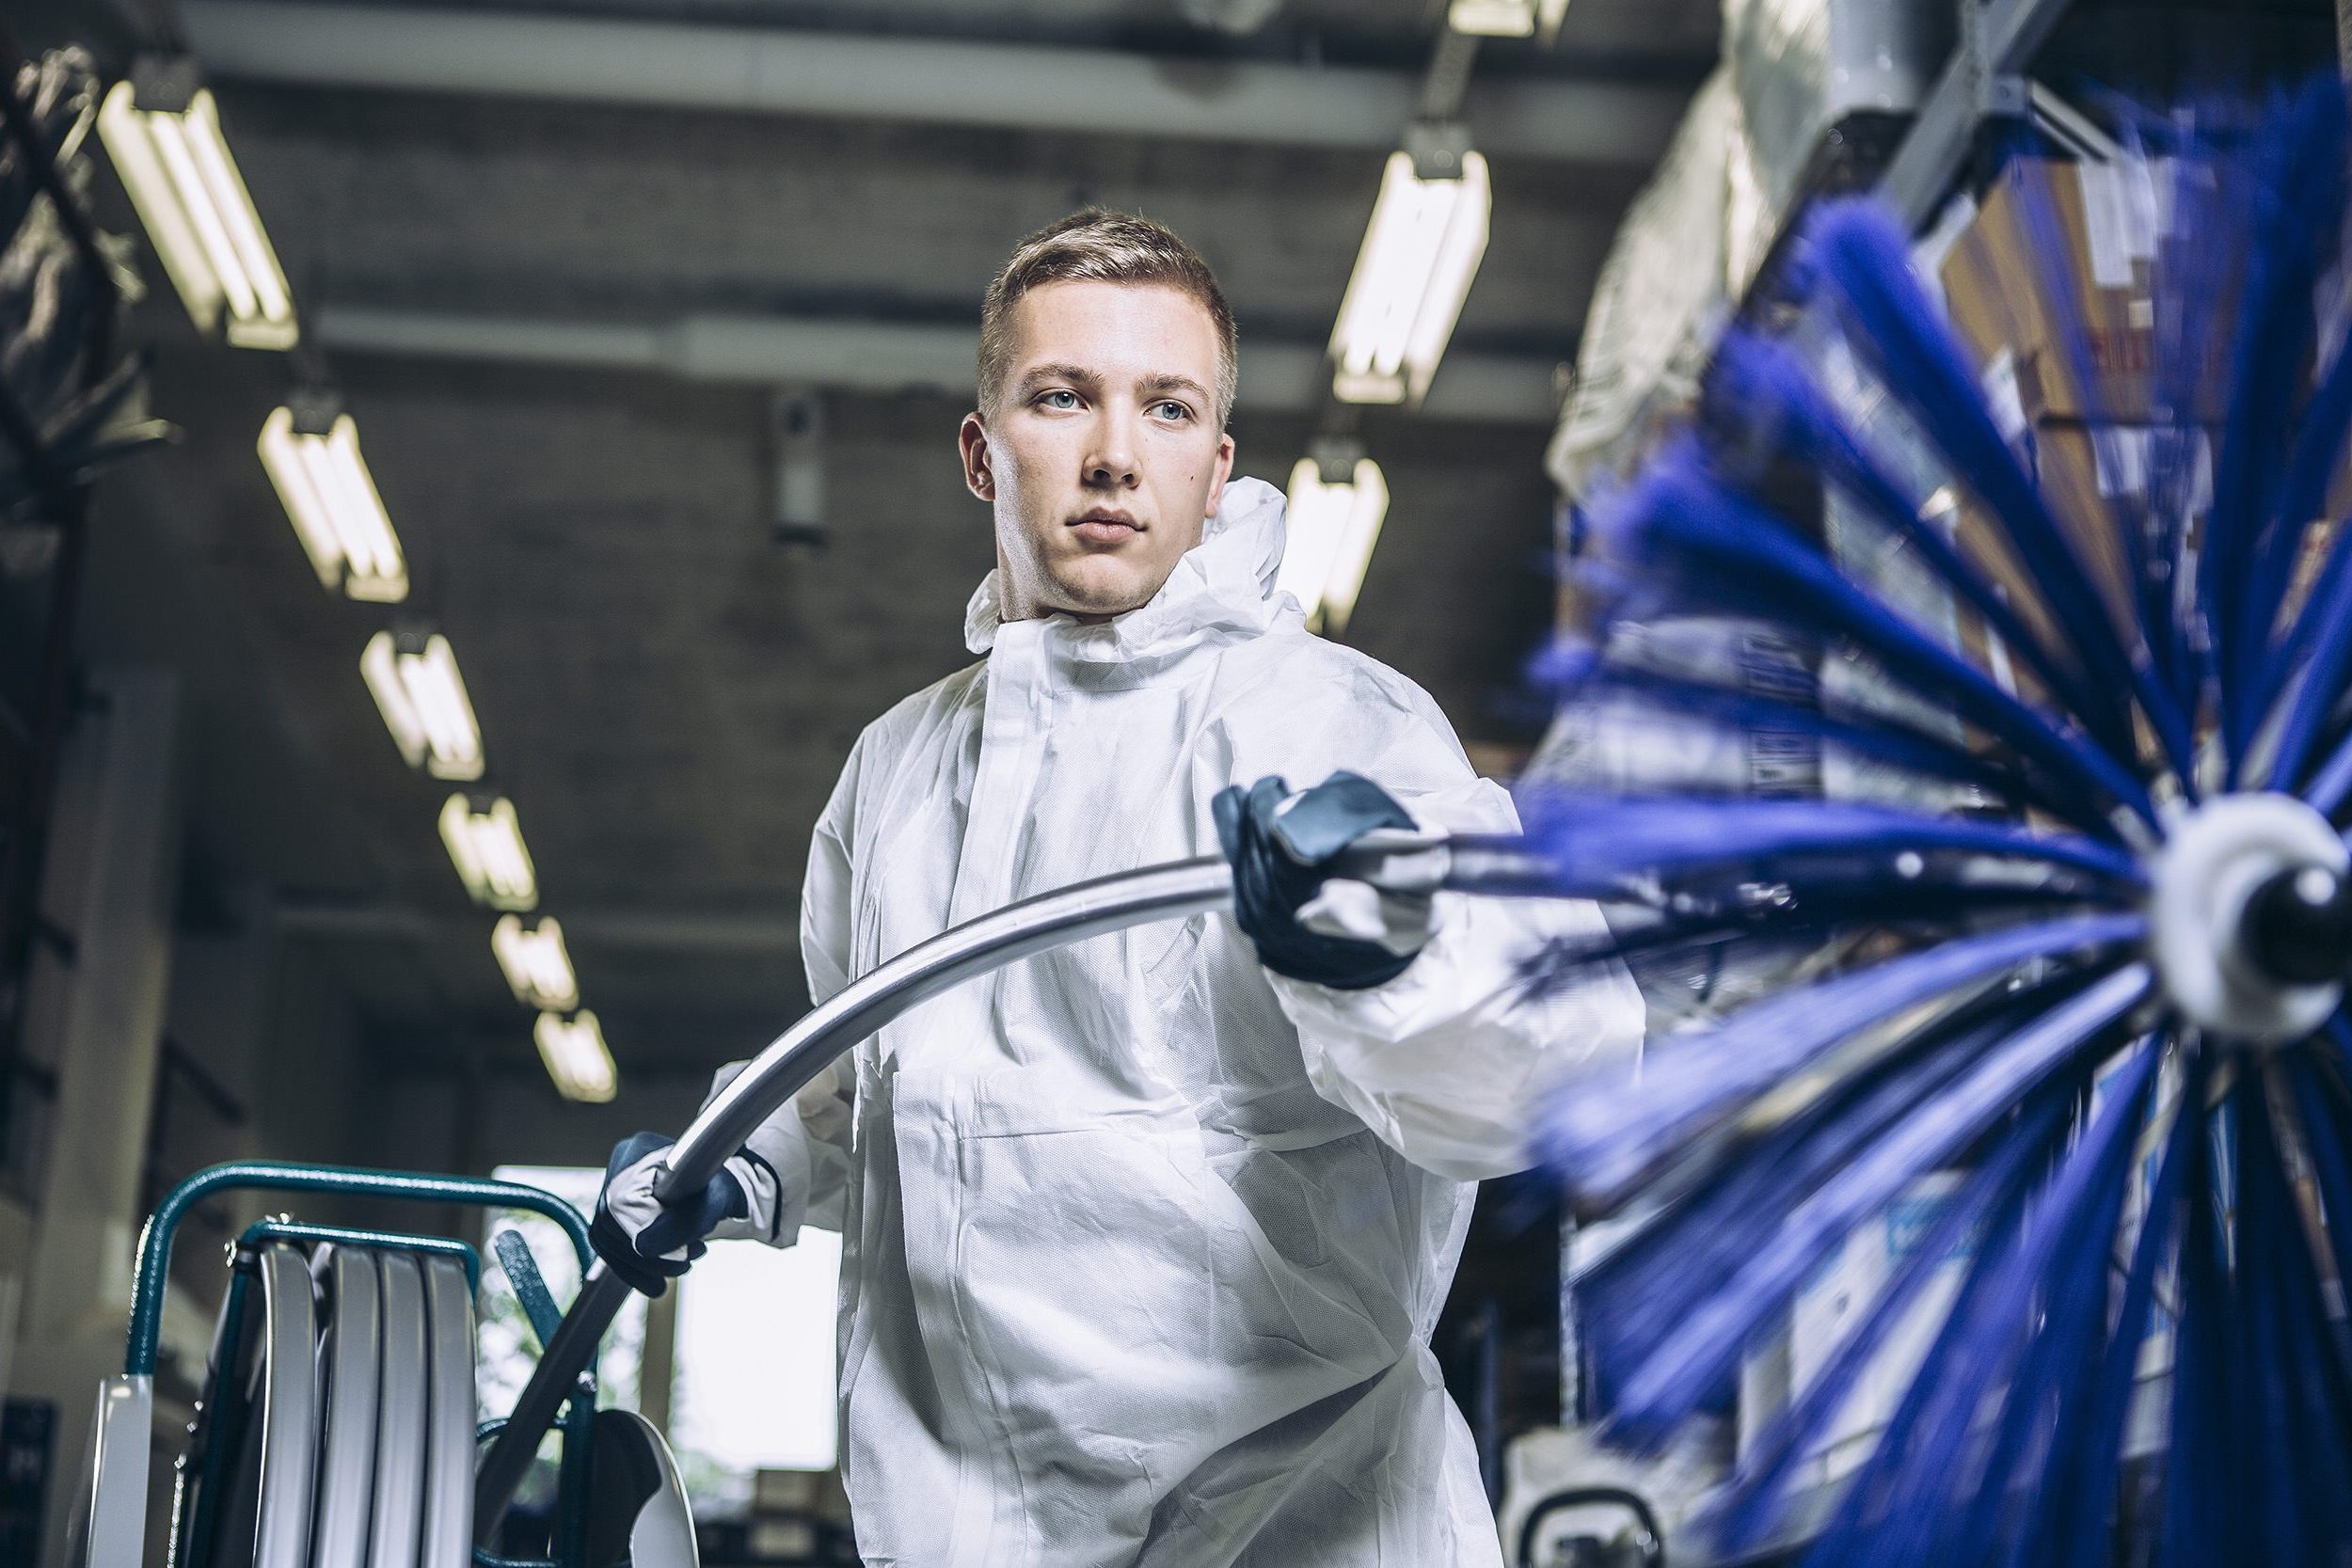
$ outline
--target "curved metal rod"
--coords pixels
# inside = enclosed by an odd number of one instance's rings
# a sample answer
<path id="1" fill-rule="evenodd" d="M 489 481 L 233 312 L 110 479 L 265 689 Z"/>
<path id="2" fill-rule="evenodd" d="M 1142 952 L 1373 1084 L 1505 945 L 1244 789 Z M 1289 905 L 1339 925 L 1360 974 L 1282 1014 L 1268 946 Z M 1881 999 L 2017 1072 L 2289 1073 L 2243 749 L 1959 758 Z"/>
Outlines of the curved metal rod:
<path id="1" fill-rule="evenodd" d="M 703 1108 L 671 1149 L 655 1187 L 659 1196 L 699 1191 L 758 1125 L 848 1049 L 932 996 L 1021 958 L 1102 933 L 1230 906 L 1232 871 L 1221 857 L 1204 857 L 1107 877 L 1011 905 L 952 928 L 880 965 L 805 1015 L 761 1052 Z"/>
<path id="2" fill-rule="evenodd" d="M 705 1106 L 674 1145 L 656 1181 L 657 1196 L 699 1191 L 757 1126 L 847 1049 L 934 995 L 1021 958 L 1108 931 L 1231 907 L 1232 873 L 1223 857 L 1210 856 L 1118 873 L 1016 903 L 950 929 L 878 966 L 810 1012 L 761 1052 Z M 1443 887 L 1512 893 L 1537 890 L 1546 863 L 1517 836 L 1385 832 L 1368 833 L 1334 860 L 1332 873 L 1395 892 L 1432 892 Z"/>
<path id="3" fill-rule="evenodd" d="M 696 1193 L 758 1125 L 848 1049 L 932 996 L 1024 958 L 1110 931 L 1230 907 L 1232 870 L 1222 857 L 1209 856 L 1119 873 L 1009 905 L 930 939 L 875 968 L 806 1014 L 756 1055 L 697 1116 L 671 1149 L 655 1189 L 664 1199 Z M 599 1265 L 591 1272 L 476 1474 L 476 1541 L 488 1540 L 539 1442 L 630 1291 Z M 1478 836 L 1385 832 L 1368 834 L 1336 859 L 1332 873 L 1396 892 L 1467 891 L 1532 895 L 1542 891 L 1544 861 L 1515 835 Z"/>
<path id="4" fill-rule="evenodd" d="M 690 1194 L 702 1187 L 755 1127 L 850 1047 L 933 995 L 1025 957 L 1110 930 L 1228 906 L 1232 895 L 1232 871 L 1220 857 L 1206 857 L 1115 875 L 1018 903 L 946 931 L 874 969 L 805 1015 L 765 1049 L 697 1117 L 673 1148 L 656 1189 L 660 1194 Z M 605 1332 L 632 1291 L 599 1263 L 590 1273 L 476 1472 L 474 1532 L 477 1544 L 490 1543 L 543 1435 L 594 1358 Z"/>

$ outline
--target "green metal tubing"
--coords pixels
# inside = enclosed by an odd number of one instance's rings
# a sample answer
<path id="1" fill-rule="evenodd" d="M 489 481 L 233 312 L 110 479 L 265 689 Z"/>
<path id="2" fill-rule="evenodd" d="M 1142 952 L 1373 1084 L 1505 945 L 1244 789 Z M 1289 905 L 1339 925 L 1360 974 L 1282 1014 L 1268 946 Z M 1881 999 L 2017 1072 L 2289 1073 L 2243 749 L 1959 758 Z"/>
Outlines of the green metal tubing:
<path id="1" fill-rule="evenodd" d="M 469 1206 L 514 1208 L 537 1212 L 559 1223 L 572 1241 L 584 1278 L 594 1260 L 585 1220 L 568 1204 L 539 1189 L 496 1180 L 347 1167 L 318 1166 L 272 1162 L 234 1162 L 203 1170 L 172 1189 L 149 1221 L 141 1242 L 125 1363 L 127 1375 L 152 1375 L 156 1360 L 170 1247 L 180 1223 L 196 1204 L 222 1190 L 246 1189 L 306 1192 Z"/>
<path id="2" fill-rule="evenodd" d="M 405 1251 L 455 1258 L 465 1268 L 470 1292 L 479 1292 L 482 1264 L 479 1253 L 471 1244 L 460 1240 L 266 1219 L 248 1227 L 240 1237 L 240 1247 L 257 1247 L 266 1241 L 283 1241 L 299 1244 L 320 1243 Z"/>

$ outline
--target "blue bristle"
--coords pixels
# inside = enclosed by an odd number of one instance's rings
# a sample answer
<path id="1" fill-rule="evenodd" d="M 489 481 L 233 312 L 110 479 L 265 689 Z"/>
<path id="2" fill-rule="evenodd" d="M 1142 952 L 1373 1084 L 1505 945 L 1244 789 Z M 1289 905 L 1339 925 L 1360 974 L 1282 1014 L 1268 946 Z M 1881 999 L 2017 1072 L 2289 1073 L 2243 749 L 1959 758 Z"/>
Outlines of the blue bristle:
<path id="1" fill-rule="evenodd" d="M 1804 369 L 1785 349 L 1736 329 L 1719 344 L 1711 368 L 1718 393 L 1739 405 L 1763 429 L 1787 442 L 1793 455 L 1815 466 L 1832 483 L 1864 504 L 1882 526 L 1916 549 L 1934 574 L 1982 617 L 2113 752 L 2129 745 L 2129 713 L 2121 691 L 2101 692 L 2074 660 L 2072 650 L 2055 650 L 2024 622 L 1985 576 L 1921 515 L 1921 502 L 1907 494 L 1846 426 Z"/>
<path id="2" fill-rule="evenodd" d="M 2270 523 L 2277 536 L 2258 562 L 2249 605 L 2250 657 L 2267 657 L 2267 646 L 2298 555 L 2313 526 L 2322 519 L 2328 483 L 2345 451 L 2347 430 L 2352 427 L 2352 346 L 2339 337 L 2322 377 L 2302 415 Z M 2259 697 L 2272 694 L 2266 687 L 2258 689 Z"/>
<path id="3" fill-rule="evenodd" d="M 2201 563 L 2224 698 L 2224 718 L 2241 752 L 2257 716 L 2248 712 L 2257 657 L 2270 626 L 2249 597 L 2265 539 L 2311 333 L 2311 301 L 2324 244 L 2331 245 L 2341 231 L 2344 211 L 2343 159 L 2344 100 L 2340 87 L 2314 82 L 2262 139 L 2248 182 L 2254 221 L 2230 365 L 2231 394 L 2215 459 L 2215 492 Z"/>
<path id="4" fill-rule="evenodd" d="M 1643 879 L 1663 872 L 1816 854 L 1877 858 L 1875 863 L 1906 851 L 1957 850 L 2074 869 L 2128 888 L 2141 885 L 2145 873 L 2130 855 L 2109 844 L 2074 834 L 2037 832 L 2004 822 L 1969 820 L 1863 802 L 1530 794 L 1524 797 L 1527 836 L 1547 864 L 1552 890 L 1560 895 L 1609 899 Z"/>
<path id="5" fill-rule="evenodd" d="M 1911 276 L 1902 234 L 1883 210 L 1870 203 L 1844 200 L 1821 208 L 1805 229 L 1806 244 L 1819 276 L 1857 325 L 1851 341 L 1866 355 L 1887 390 L 1909 408 L 1923 433 L 1944 451 L 1957 479 L 2002 518 L 2022 560 L 2057 620 L 2076 637 L 2079 654 L 2098 678 L 2135 694 L 2177 772 L 2188 774 L 2189 726 L 2177 703 L 2122 645 L 2085 565 L 2004 441 L 1983 403 L 1957 341 Z"/>
<path id="6" fill-rule="evenodd" d="M 1573 1081 L 1552 1096 L 1538 1125 L 1534 1147 L 1573 1196 L 1588 1203 L 1613 1201 L 1671 1149 L 1722 1116 L 1805 1066 L 1819 1053 L 1867 1026 L 2030 958 L 2056 957 L 2136 941 L 2146 928 L 2141 915 L 2078 916 L 1960 940 L 1756 1004 L 1708 1030 L 1665 1041 L 1645 1065 L 1643 1092 L 1632 1105 L 1593 1095 Z"/>
<path id="7" fill-rule="evenodd" d="M 1634 1085 L 1573 1076 L 1536 1110 L 1536 1147 L 1579 1216 L 1634 1215 L 1639 1227 L 1576 1284 L 1610 1435 L 1653 1450 L 1703 1408 L 1850 1230 L 1928 1168 L 1966 1162 L 1957 1196 L 1810 1386 L 1756 1444 L 1713 1516 L 1719 1546 L 1744 1551 L 1781 1530 L 1794 1479 L 1957 1236 L 1980 1236 L 1945 1324 L 1809 1555 L 1816 1568 L 1882 1563 L 2097 1568 L 2111 1562 L 2352 1561 L 2352 1327 L 2341 1297 L 2352 1253 L 2352 1014 L 2260 1049 L 2203 1037 L 2171 1011 L 2147 955 L 2150 863 L 2208 788 L 2295 790 L 2330 818 L 2352 812 L 2352 522 L 2299 585 L 2335 477 L 2352 451 L 2352 349 L 2334 298 L 2352 204 L 2352 112 L 2331 80 L 2252 112 L 2125 115 L 2123 178 L 2168 182 L 2141 444 L 2098 451 L 2146 455 L 2142 492 L 2046 501 L 1980 395 L 1967 356 L 1913 278 L 1900 228 L 1866 205 L 1830 203 L 1804 219 L 1781 282 L 1806 310 L 1786 340 L 1735 330 L 1713 357 L 1701 420 L 1593 515 L 1603 620 L 1593 642 L 1547 654 L 1538 678 L 1554 689 L 1720 734 L 1788 732 L 1933 786 L 1966 785 L 1967 811 L 1680 793 L 1525 800 L 1550 891 L 1613 903 L 1610 937 L 1565 939 L 1522 959 L 1530 990 L 1553 989 L 1613 958 L 1829 951 L 1848 965 L 1649 1047 Z M 2037 174 L 2007 184 L 2050 349 L 2099 420 L 2111 361 L 2090 348 L 2056 211 Z M 1765 688 L 1684 657 L 1651 619 L 1751 618 L 1804 659 L 1857 661 L 1832 697 Z M 1795 467 L 1851 505 L 1837 516 L 1908 565 L 1844 564 L 1763 500 Z M 2168 1452 L 2137 1480 L 2122 1456 L 2151 1332 L 2171 1343 Z M 2024 694 L 1980 672 L 1910 590 L 1939 588 L 2031 676 Z M 1947 484 L 1973 499 L 1964 533 L 1922 519 L 1919 495 Z M 2191 504 L 2217 398 L 2210 515 Z M 2090 561 L 2123 562 L 2125 594 L 2094 583 Z M 2124 1203 L 2143 1167 L 2151 1184 L 2135 1229 Z"/>
<path id="8" fill-rule="evenodd" d="M 2029 803 L 2090 834 L 2113 838 L 2113 821 L 2074 795 L 2053 786 L 2037 774 L 1977 753 L 1899 715 L 1875 708 L 1853 717 L 1831 716 L 1794 701 L 1681 674 L 1609 660 L 1600 651 L 1577 639 L 1553 641 L 1529 665 L 1529 681 L 1560 701 L 1587 700 L 1622 693 L 1645 699 L 1658 709 L 1738 733 L 1765 729 L 1807 736 L 1879 763 L 1920 776 L 1972 786 L 1991 799 L 2020 806 Z"/>
<path id="9" fill-rule="evenodd" d="M 1806 1558 L 1806 1568 L 1935 1561 L 1937 1543 L 1963 1544 L 1951 1508 L 1970 1501 L 1959 1484 L 1984 1454 L 1972 1441 L 1987 1402 L 2010 1376 L 2021 1334 L 2032 1322 L 2032 1291 L 2045 1263 L 2087 1212 L 2090 1191 L 2115 1163 L 2115 1144 L 2128 1142 L 2133 1096 L 2116 1096 L 2048 1186 L 2006 1233 L 1985 1238 L 1979 1260 L 1867 1462 L 1840 1500 L 1831 1525 Z M 2154 1053 L 2142 1046 L 2140 1067 Z"/>
<path id="10" fill-rule="evenodd" d="M 1857 1156 L 1767 1239 L 1725 1289 L 1693 1307 L 1619 1392 L 1618 1418 L 1631 1432 L 1667 1413 L 1686 1413 L 1706 1387 L 1719 1382 L 1757 1323 L 1817 1268 L 1828 1250 L 1924 1173 L 1965 1148 L 2061 1064 L 2106 1032 L 2146 993 L 2147 972 L 2133 965 L 2099 980 L 1986 1052 L 1963 1078 Z"/>
<path id="11" fill-rule="evenodd" d="M 2115 420 L 2121 411 L 2099 406 L 2104 389 L 2093 360 L 2068 260 L 2070 245 L 2043 181 L 2019 177 L 2020 165 L 2014 162 L 2000 182 L 2022 228 L 2027 277 L 2012 280 L 2029 290 L 2045 323 L 2040 337 L 2053 348 L 2084 402 L 2087 418 Z M 2132 631 L 2147 648 L 2156 686 L 2185 710 L 2194 707 L 2194 701 L 2177 680 L 2176 667 L 2156 654 L 2169 639 L 2169 611 L 2151 609 L 2137 591 L 2132 594 Z M 2121 546 L 2133 588 L 2145 581 L 2150 551 L 2136 529 L 2119 526 L 2113 530 Z M 2026 124 L 2012 129 L 2010 137 L 2013 153 L 2042 152 L 2040 130 Z M 2102 732 L 2106 743 L 2122 755 L 2133 751 L 2128 723 L 2120 734 Z M 2074 517 L 2068 520 L 2089 529 L 2106 519 Z"/>
<path id="12" fill-rule="evenodd" d="M 2334 817 L 2352 790 L 2352 734 L 2347 734 L 2319 768 L 2311 772 L 2310 781 L 2300 790 L 2301 798 L 2324 815 Z"/>
<path id="13" fill-rule="evenodd" d="M 1964 1007 L 1949 1031 L 1925 1032 L 1893 1060 L 1859 1064 L 1851 1078 L 1779 1127 L 1747 1142 L 1722 1179 L 1661 1216 L 1589 1271 L 1584 1279 L 1588 1331 L 1605 1382 L 1613 1387 L 1631 1366 L 1655 1353 L 1687 1305 L 1726 1287 L 1755 1252 L 1749 1222 L 1756 1212 L 1794 1210 L 1865 1147 L 1951 1084 L 1986 1049 L 2013 1033 L 2051 998 L 2080 988 L 2069 979 L 1997 998 L 1988 1017 L 1977 1018 L 1982 1007 Z"/>
<path id="14" fill-rule="evenodd" d="M 1893 674 L 1927 697 L 1948 704 L 2071 785 L 2127 807 L 2153 823 L 2154 811 L 2144 784 L 2101 747 L 2058 726 L 1846 578 L 1774 516 L 1709 481 L 1701 466 L 1686 455 L 1670 453 L 1603 515 L 1598 525 L 1621 539 L 1625 554 L 1641 557 L 1656 571 L 1678 569 L 1677 584 L 1725 608 L 1768 610 L 1780 619 L 1858 642 Z"/>
<path id="15" fill-rule="evenodd" d="M 1958 1547 L 1961 1560 L 1975 1560 L 1962 1518 L 1974 1493 L 1957 1487 L 1971 1469 L 1972 1432 L 1988 1395 L 1998 1389 L 2014 1361 L 2023 1331 L 2035 1321 L 2031 1302 L 2053 1257 L 2079 1251 L 2128 1172 L 2132 1135 L 2158 1053 L 2143 1043 L 2115 1092 L 2000 1255 L 1979 1268 L 1985 1286 L 1954 1311 L 1931 1345 L 1908 1397 L 1882 1435 L 1878 1449 L 1841 1503 L 1839 1521 L 1807 1559 L 1808 1566 L 1940 1560 L 1943 1548 Z M 2105 1248 L 2095 1254 L 2104 1288 Z"/>
<path id="16" fill-rule="evenodd" d="M 2041 1559 L 2054 1568 L 2097 1568 L 2108 1552 L 2126 1424 L 2137 1383 L 2141 1354 L 2155 1301 L 2158 1272 L 2174 1243 L 2184 1173 L 2190 1163 L 2189 1148 L 2201 1134 L 2201 1121 L 2196 1111 L 2204 1091 L 2201 1057 L 2185 1064 L 2180 1106 L 2152 1184 L 2113 1330 L 2101 1357 L 2089 1408 L 2073 1444 L 2056 1446 L 2057 1465 L 2042 1500 L 2037 1524 L 2046 1544 Z"/>
<path id="17" fill-rule="evenodd" d="M 2019 1118 L 1946 1202 L 1935 1222 L 1805 1389 L 1755 1439 L 1740 1481 L 1713 1523 L 1715 1544 L 1724 1553 L 1740 1554 L 1758 1544 L 1773 1521 L 1772 1503 L 1799 1462 L 1816 1449 L 1881 1347 L 1959 1244 L 1974 1231 L 1982 1238 L 2005 1235 L 2058 1133 L 2074 1097 L 2070 1085 L 2060 1085 L 2027 1102 Z"/>
<path id="18" fill-rule="evenodd" d="M 2219 1434 L 2235 1429 L 2230 1419 L 2228 1349 L 2223 1342 L 2231 1307 L 2217 1212 L 2225 1200 L 2218 1191 L 2211 1140 L 2201 1130 L 2193 1143 L 2184 1201 L 2185 1225 L 2176 1284 L 2178 1304 L 2161 1534 L 2169 1560 L 2187 1563 L 2226 1562 L 2226 1522 L 2236 1513 L 2222 1498 L 2247 1496 L 2235 1468 L 2240 1461 L 2240 1445 L 2223 1443 Z"/>
<path id="19" fill-rule="evenodd" d="M 2301 1117 L 2329 1239 L 2344 1266 L 2352 1270 L 2352 1165 L 2340 1129 L 2343 1109 L 2328 1102 L 2328 1090 L 2320 1083 L 2321 1071 L 2307 1062 L 2298 1062 L 2288 1071 L 2288 1081 Z"/>
<path id="20" fill-rule="evenodd" d="M 2003 1537 L 2011 1540 L 2011 1556 L 2032 1544 L 2024 1518 L 2041 1499 L 2029 1481 L 2077 1449 L 2096 1389 L 2098 1338 L 2107 1327 L 2107 1271 L 2130 1183 L 2134 1141 L 2163 1051 L 2143 1041 L 2131 1068 L 2118 1076 L 2114 1092 L 2130 1105 L 2109 1105 L 2118 1120 L 2075 1212 L 2066 1215 L 2063 1232 L 2027 1282 L 2027 1313 L 2040 1307 L 2040 1323 L 2030 1323 L 2026 1354 L 1999 1401 L 1999 1420 L 1973 1500 L 1968 1500 L 1959 1534 L 1943 1542 L 1960 1562 L 1978 1559 Z M 2093 1124 L 2076 1159 L 2086 1159 L 2101 1138 L 2101 1124 Z M 2063 1192 L 2053 1190 L 2050 1200 L 2063 1205 Z"/>

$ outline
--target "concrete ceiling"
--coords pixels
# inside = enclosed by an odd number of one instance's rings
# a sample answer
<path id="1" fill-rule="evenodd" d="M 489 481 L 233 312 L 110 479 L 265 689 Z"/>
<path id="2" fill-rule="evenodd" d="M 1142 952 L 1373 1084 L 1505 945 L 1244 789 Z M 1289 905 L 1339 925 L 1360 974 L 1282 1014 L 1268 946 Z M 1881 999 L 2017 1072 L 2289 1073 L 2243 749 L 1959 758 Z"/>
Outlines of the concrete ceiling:
<path id="1" fill-rule="evenodd" d="M 962 398 L 935 389 L 826 391 L 824 547 L 777 541 L 767 386 L 664 372 L 338 347 L 329 329 L 313 364 L 342 388 L 414 568 L 414 604 L 451 636 L 485 727 L 494 779 L 515 797 L 544 888 L 625 1071 L 699 1069 L 756 1045 L 801 1008 L 794 903 L 810 826 L 855 732 L 898 697 L 961 665 L 961 605 L 992 559 L 986 511 L 961 490 L 951 442 Z M 300 300 L 330 329 L 341 313 L 639 326 L 703 315 L 969 328 L 984 281 L 1018 236 L 1086 200 L 1150 212 L 1189 235 L 1219 270 L 1244 328 L 1244 369 L 1320 347 L 1369 214 L 1381 151 L 1154 137 L 1146 126 L 988 128 L 216 76 L 229 135 Z M 357 676 L 358 652 L 387 613 L 322 594 L 253 454 L 254 433 L 300 369 L 291 359 L 199 344 L 167 298 L 137 320 L 156 354 L 155 404 L 188 438 L 104 484 L 87 641 L 93 657 L 167 657 L 188 673 L 196 852 L 207 867 L 272 887 L 282 922 L 345 981 L 382 1036 L 417 1059 L 529 1060 L 528 1018 L 511 1003 L 432 827 L 444 788 L 404 769 Z M 1429 686 L 1469 740 L 1507 745 L 1528 737 L 1507 700 L 1518 660 L 1548 622 L 1543 406 L 1508 417 L 1368 416 L 1363 436 L 1388 472 L 1393 509 L 1348 639 Z M 1234 40 L 1147 0 L 876 0 L 854 8 L 769 0 L 532 7 L 551 25 L 586 16 L 1006 40 L 1060 39 L 1104 50 L 1245 49 L 1311 71 L 1317 53 L 1402 70 L 1429 47 L 1432 8 L 1420 0 L 1289 0 L 1263 31 Z M 1598 259 L 1644 170 L 1635 160 L 1498 158 L 1494 237 L 1455 347 L 1541 380 L 1573 350 Z M 1482 71 L 1686 91 L 1712 49 L 1715 6 L 1686 0 L 1575 0 L 1560 51 L 1490 50 Z M 1236 417 L 1241 469 L 1280 483 L 1313 431 L 1277 399 Z"/>

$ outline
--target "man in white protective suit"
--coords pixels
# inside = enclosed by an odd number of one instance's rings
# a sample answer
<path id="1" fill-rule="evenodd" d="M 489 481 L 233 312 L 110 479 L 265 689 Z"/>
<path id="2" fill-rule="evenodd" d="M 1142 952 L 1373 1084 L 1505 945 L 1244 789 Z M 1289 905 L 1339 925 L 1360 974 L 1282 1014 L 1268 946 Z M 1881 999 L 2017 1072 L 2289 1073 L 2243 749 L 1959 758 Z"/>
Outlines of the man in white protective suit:
<path id="1" fill-rule="evenodd" d="M 1477 1180 L 1522 1168 L 1530 1103 L 1564 1070 L 1638 1050 L 1642 1004 L 1620 972 L 1534 1004 L 1515 988 L 1514 961 L 1547 936 L 1599 929 L 1591 905 L 1381 895 L 1302 869 L 1283 826 L 1295 811 L 1352 834 L 1373 818 L 1491 832 L 1518 826 L 1507 794 L 1473 774 L 1443 715 L 1411 681 L 1306 629 L 1296 602 L 1273 589 L 1285 538 L 1279 492 L 1232 473 L 1233 319 L 1207 265 L 1170 230 L 1136 217 L 1089 210 L 1025 240 L 986 294 L 977 408 L 959 433 L 966 483 L 993 508 L 999 563 L 969 602 L 965 638 L 978 661 L 901 702 L 863 732 L 817 829 L 802 906 L 802 942 L 813 1001 L 953 925 L 1077 880 L 1225 848 L 1245 870 L 1272 845 L 1294 857 L 1227 914 L 1140 927 L 1032 957 L 927 1004 L 866 1040 L 760 1130 L 695 1208 L 663 1212 L 650 1193 L 664 1144 L 644 1135 L 617 1148 L 596 1224 L 612 1268 L 656 1292 L 715 1234 L 790 1244 L 803 1224 L 840 1228 L 842 1466 L 861 1554 L 870 1568 L 1490 1568 L 1502 1560 L 1467 1427 L 1444 1390 L 1428 1341 L 1456 1263 Z M 1361 777 L 1294 799 L 1279 779 L 1312 783 L 1343 769 Z"/>

